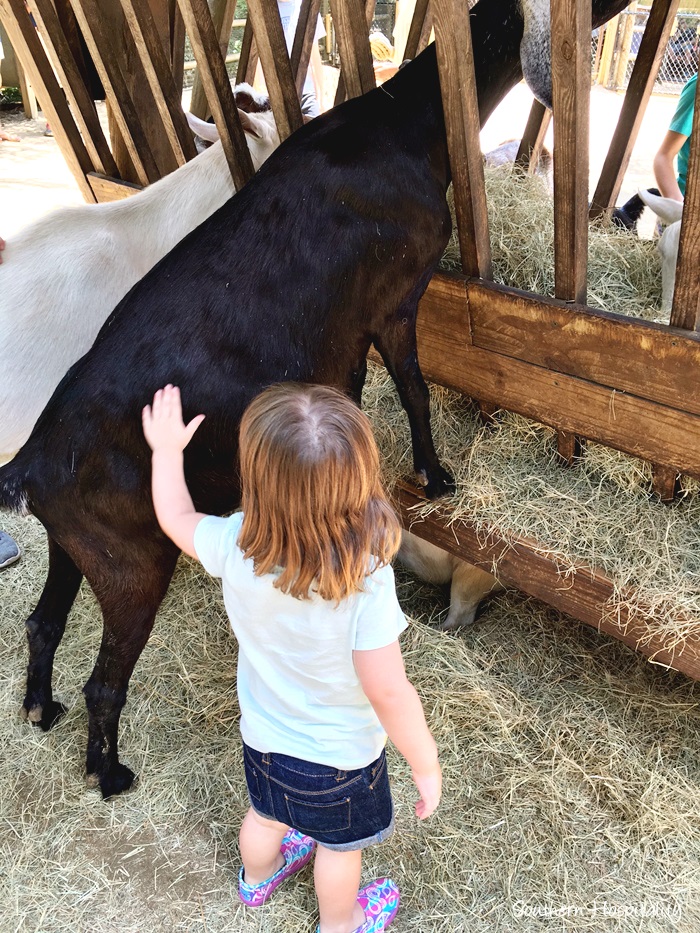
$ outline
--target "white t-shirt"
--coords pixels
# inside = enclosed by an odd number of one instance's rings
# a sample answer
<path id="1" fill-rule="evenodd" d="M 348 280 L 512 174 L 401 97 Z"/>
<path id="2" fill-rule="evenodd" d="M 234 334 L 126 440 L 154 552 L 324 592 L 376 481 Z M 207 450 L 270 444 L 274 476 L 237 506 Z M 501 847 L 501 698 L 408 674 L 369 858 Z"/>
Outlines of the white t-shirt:
<path id="1" fill-rule="evenodd" d="M 397 599 L 392 567 L 384 566 L 367 577 L 365 591 L 346 598 L 338 605 L 312 594 L 310 599 L 297 599 L 273 586 L 275 574 L 255 575 L 252 560 L 245 560 L 237 542 L 243 515 L 239 512 L 226 519 L 208 515 L 197 524 L 193 543 L 199 559 L 208 573 L 221 578 L 226 609 L 239 645 L 237 684 L 241 715 L 241 733 L 245 743 L 260 752 L 278 753 L 347 770 L 365 767 L 379 756 L 387 737 L 357 678 L 352 657 L 353 650 L 372 650 L 392 644 L 407 624 Z"/>

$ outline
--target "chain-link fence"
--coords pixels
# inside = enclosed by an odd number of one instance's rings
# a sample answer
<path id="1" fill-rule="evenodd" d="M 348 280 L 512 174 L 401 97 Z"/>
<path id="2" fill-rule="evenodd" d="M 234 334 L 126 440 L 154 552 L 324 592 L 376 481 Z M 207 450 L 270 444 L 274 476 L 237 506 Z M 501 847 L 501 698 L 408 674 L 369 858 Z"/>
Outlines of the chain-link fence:
<path id="1" fill-rule="evenodd" d="M 678 95 L 686 82 L 697 72 L 700 55 L 700 12 L 679 12 L 676 17 L 673 29 L 657 78 L 654 89 L 655 93 Z M 611 89 L 626 90 L 649 16 L 649 9 L 623 12 L 618 18 L 613 58 L 607 79 L 603 83 Z"/>

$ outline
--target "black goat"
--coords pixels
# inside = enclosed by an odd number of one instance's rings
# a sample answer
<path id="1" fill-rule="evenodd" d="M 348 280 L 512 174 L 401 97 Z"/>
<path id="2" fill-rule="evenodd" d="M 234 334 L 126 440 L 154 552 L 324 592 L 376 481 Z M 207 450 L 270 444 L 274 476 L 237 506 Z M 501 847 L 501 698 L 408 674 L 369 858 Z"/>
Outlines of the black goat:
<path id="1" fill-rule="evenodd" d="M 208 415 L 186 452 L 186 477 L 198 511 L 222 514 L 236 506 L 239 494 L 236 470 L 238 421 L 246 405 L 265 385 L 286 379 L 339 386 L 360 401 L 370 344 L 375 344 L 394 380 L 410 421 L 416 471 L 424 476 L 431 497 L 450 489 L 452 480 L 438 462 L 430 432 L 428 392 L 418 366 L 415 333 L 417 305 L 447 242 L 451 226 L 445 196 L 450 177 L 444 122 L 434 47 L 430 48 L 383 86 L 314 120 L 288 138 L 244 189 L 189 235 L 127 294 L 103 326 L 91 350 L 67 372 L 17 457 L 0 471 L 0 505 L 29 510 L 46 526 L 49 545 L 49 573 L 40 601 L 28 620 L 29 662 L 24 711 L 30 720 L 47 730 L 64 710 L 52 697 L 52 662 L 83 574 L 97 596 L 105 619 L 98 661 L 84 689 L 89 717 L 87 778 L 106 797 L 130 787 L 135 774 L 118 760 L 118 724 L 132 670 L 148 638 L 179 553 L 157 526 L 150 495 L 150 454 L 141 432 L 140 409 L 166 381 L 180 385 L 187 419 L 202 411 Z M 520 0 L 481 0 L 471 13 L 477 87 L 482 123 L 522 74 L 519 53 L 524 28 Z M 593 5 L 611 16 L 626 0 L 593 0 Z M 549 0 L 525 0 L 525 7 L 549 10 Z"/>

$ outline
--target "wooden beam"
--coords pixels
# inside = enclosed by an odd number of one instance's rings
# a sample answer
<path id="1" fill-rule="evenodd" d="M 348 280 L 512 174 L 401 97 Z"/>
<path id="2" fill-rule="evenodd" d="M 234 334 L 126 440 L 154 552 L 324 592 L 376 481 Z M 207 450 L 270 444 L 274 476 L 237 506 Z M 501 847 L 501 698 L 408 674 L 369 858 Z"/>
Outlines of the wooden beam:
<path id="1" fill-rule="evenodd" d="M 240 190 L 253 174 L 253 165 L 234 99 L 228 76 L 206 0 L 178 0 L 185 25 L 210 105 L 236 188 Z"/>
<path id="2" fill-rule="evenodd" d="M 22 106 L 25 116 L 30 119 L 35 120 L 38 118 L 38 106 L 36 96 L 23 68 L 21 62 L 17 61 L 17 70 L 20 92 L 22 100 Z"/>
<path id="3" fill-rule="evenodd" d="M 373 63 L 369 42 L 369 26 L 374 8 L 374 0 L 368 0 L 364 7 L 361 0 L 330 0 L 330 4 L 341 61 L 341 70 L 336 100 L 356 97 L 376 87 Z"/>
<path id="4" fill-rule="evenodd" d="M 652 486 L 654 492 L 662 502 L 672 502 L 680 491 L 680 475 L 675 469 L 662 466 L 658 464 L 654 464 L 652 470 L 653 479 Z"/>
<path id="5" fill-rule="evenodd" d="M 654 0 L 632 72 L 617 124 L 591 205 L 589 215 L 592 219 L 607 211 L 611 211 L 617 200 L 630 159 L 666 48 L 680 0 Z"/>
<path id="6" fill-rule="evenodd" d="M 248 15 L 251 20 L 257 48 L 280 139 L 284 140 L 293 132 L 303 125 L 300 105 L 278 8 L 276 3 L 272 4 L 267 0 L 248 0 Z"/>
<path id="7" fill-rule="evenodd" d="M 171 71 L 178 88 L 182 88 L 184 75 L 185 41 L 186 37 L 183 19 L 176 0 L 168 0 L 169 8 L 170 57 Z"/>
<path id="8" fill-rule="evenodd" d="M 695 679 L 700 679 L 700 636 L 689 636 L 678 644 L 670 643 L 627 610 L 624 602 L 620 604 L 615 583 L 605 574 L 580 563 L 572 570 L 569 563 L 564 564 L 541 550 L 535 540 L 519 537 L 503 537 L 494 529 L 477 529 L 473 524 L 463 521 L 449 523 L 449 507 L 439 508 L 427 516 L 419 516 L 415 509 L 426 501 L 421 493 L 406 484 L 398 484 L 392 493 L 405 528 L 458 557 L 491 573 L 495 568 L 500 580 L 617 639 L 646 656 L 650 661 L 679 671 Z"/>
<path id="9" fill-rule="evenodd" d="M 452 175 L 455 209 L 463 271 L 485 278 L 491 278 L 491 258 L 483 161 L 480 145 L 480 120 L 474 73 L 474 63 L 468 7 L 462 0 L 441 0 L 434 10 L 437 58 Z"/>
<path id="10" fill-rule="evenodd" d="M 162 123 L 162 127 L 167 138 L 178 166 L 182 165 L 197 154 L 192 132 L 189 128 L 181 104 L 181 89 L 177 87 L 171 69 L 169 51 L 164 46 L 148 9 L 138 0 L 119 0 L 136 50 L 157 107 Z"/>
<path id="11" fill-rule="evenodd" d="M 551 10 L 553 110 L 554 118 L 554 145 L 555 293 L 558 298 L 586 304 L 586 291 L 588 230 L 588 146 L 589 132 L 591 5 L 590 0 L 552 0 Z"/>
<path id="12" fill-rule="evenodd" d="M 302 0 L 290 57 L 291 66 L 298 95 L 301 98 L 308 71 L 316 33 L 316 29 L 320 12 L 321 0 Z"/>
<path id="13" fill-rule="evenodd" d="M 669 327 L 542 297 L 493 284 L 473 281 L 467 284 L 472 343 L 477 347 L 644 398 L 657 403 L 700 415 L 700 335 Z"/>
<path id="14" fill-rule="evenodd" d="M 222 55 L 226 59 L 232 26 L 235 14 L 236 0 L 213 0 L 211 7 L 212 19 Z M 202 82 L 198 70 L 195 75 L 190 105 L 190 112 L 204 120 L 211 116 Z"/>
<path id="15" fill-rule="evenodd" d="M 75 121 L 80 131 L 94 168 L 101 173 L 115 176 L 119 174 L 107 140 L 102 129 L 95 105 L 71 46 L 51 0 L 28 0 L 28 7 L 34 18 L 43 42 L 69 101 Z"/>
<path id="16" fill-rule="evenodd" d="M 696 331 L 700 330 L 700 81 L 696 92 L 693 125 L 690 140 L 690 156 L 689 160 L 679 246 L 675 285 L 670 322 L 674 326 Z"/>
<path id="17" fill-rule="evenodd" d="M 516 164 L 522 165 L 528 172 L 533 173 L 537 168 L 545 137 L 551 121 L 552 111 L 538 100 L 534 99 L 516 157 Z"/>
<path id="18" fill-rule="evenodd" d="M 134 168 L 139 183 L 145 185 L 160 178 L 162 174 L 142 124 L 141 115 L 135 105 L 122 69 L 126 64 L 111 34 L 106 20 L 96 0 L 72 0 L 73 10 L 103 86 L 116 124 Z"/>
<path id="19" fill-rule="evenodd" d="M 248 17 L 245 24 L 240 55 L 236 77 L 236 83 L 246 82 L 252 84 L 254 80 L 258 59 L 258 55 L 253 33 L 252 21 Z"/>
<path id="20" fill-rule="evenodd" d="M 465 308 L 467 292 L 471 295 L 472 286 L 460 278 L 441 275 L 434 277 L 421 301 L 417 327 L 419 360 L 425 378 L 454 389 L 468 396 L 518 413 L 555 428 L 599 442 L 700 479 L 700 416 L 638 397 L 632 394 L 471 345 L 472 306 Z M 481 282 L 484 289 L 496 287 Z"/>
<path id="21" fill-rule="evenodd" d="M 424 27 L 428 19 L 428 12 L 430 0 L 416 0 L 416 4 L 410 26 L 403 58 L 406 60 L 415 58 L 419 51 L 421 40 L 423 33 Z"/>
<path id="22" fill-rule="evenodd" d="M 57 144 L 86 201 L 94 202 L 95 198 L 85 176 L 94 166 L 71 113 L 65 96 L 59 84 L 36 31 L 30 19 L 23 0 L 0 0 L 0 17 L 17 57 L 40 97 L 43 111 L 52 125 Z"/>
<path id="23" fill-rule="evenodd" d="M 98 203 L 110 202 L 127 198 L 143 190 L 141 186 L 117 178 L 109 177 L 99 173 L 88 173 L 87 179 Z"/>

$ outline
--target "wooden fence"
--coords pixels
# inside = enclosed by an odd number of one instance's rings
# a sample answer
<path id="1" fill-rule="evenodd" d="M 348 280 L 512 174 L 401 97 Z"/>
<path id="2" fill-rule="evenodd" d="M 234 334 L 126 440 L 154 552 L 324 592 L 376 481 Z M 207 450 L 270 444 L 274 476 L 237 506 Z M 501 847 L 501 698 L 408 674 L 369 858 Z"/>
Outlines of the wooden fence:
<path id="1" fill-rule="evenodd" d="M 655 0 L 616 129 L 589 212 L 588 199 L 588 139 L 591 17 L 590 0 L 557 0 L 551 4 L 554 132 L 555 300 L 493 284 L 468 9 L 463 0 L 417 0 L 406 55 L 411 58 L 427 41 L 429 21 L 434 26 L 449 145 L 463 274 L 436 274 L 422 302 L 419 323 L 419 354 L 425 377 L 476 399 L 487 410 L 503 407 L 556 428 L 561 458 L 571 463 L 579 437 L 599 442 L 652 462 L 656 492 L 664 499 L 672 498 L 680 473 L 700 478 L 700 153 L 700 145 L 692 148 L 671 323 L 664 327 L 586 307 L 587 220 L 614 206 L 680 0 Z M 206 101 L 214 116 L 236 185 L 244 184 L 253 170 L 223 60 L 236 4 L 229 0 L 213 0 L 213 18 L 205 0 L 28 0 L 36 30 L 21 0 L 0 0 L 0 16 L 87 201 L 110 200 L 154 180 L 193 156 L 193 145 L 180 104 L 185 31 L 193 48 Z M 675 648 L 661 643 L 633 621 L 606 609 L 614 582 L 584 566 L 567 575 L 529 539 L 507 544 L 492 534 L 485 545 L 467 523 L 446 530 L 446 515 L 415 522 L 410 511 L 420 493 L 403 485 L 396 496 L 411 529 L 469 561 L 490 569 L 498 556 L 501 579 L 612 634 L 660 662 L 700 678 L 700 635 Z M 276 6 L 264 0 L 250 0 L 237 79 L 249 79 L 259 57 L 282 139 L 301 125 L 299 93 L 308 65 L 320 0 L 304 0 L 291 58 L 287 53 Z M 342 64 L 338 98 L 357 96 L 375 86 L 368 36 L 374 0 L 330 0 Z M 101 129 L 80 59 L 73 19 L 79 26 L 98 71 L 125 152 L 118 157 Z M 549 115 L 538 103 L 534 104 L 519 156 L 525 163 L 535 160 Z M 104 8 L 120 16 L 122 43 L 116 43 Z M 696 107 L 693 141 L 699 138 Z"/>

